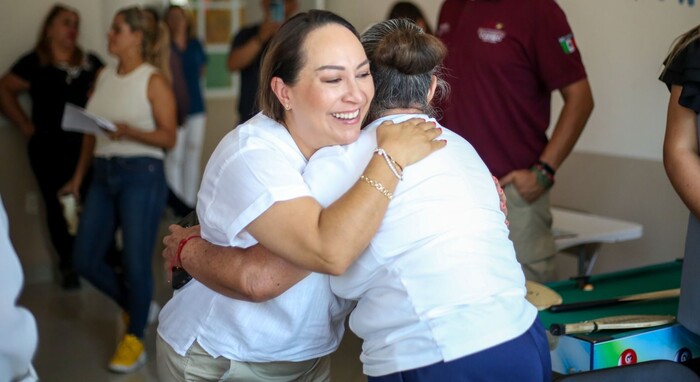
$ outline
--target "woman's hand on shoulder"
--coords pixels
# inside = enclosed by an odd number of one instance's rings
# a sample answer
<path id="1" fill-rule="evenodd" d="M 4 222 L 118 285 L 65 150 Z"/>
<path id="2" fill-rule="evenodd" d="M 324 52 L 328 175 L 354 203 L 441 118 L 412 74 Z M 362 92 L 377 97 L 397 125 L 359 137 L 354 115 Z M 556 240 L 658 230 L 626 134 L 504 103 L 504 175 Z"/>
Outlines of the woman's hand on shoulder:
<path id="1" fill-rule="evenodd" d="M 402 167 L 406 167 L 419 161 L 436 151 L 442 148 L 446 145 L 446 140 L 436 140 L 442 133 L 442 129 L 437 127 L 435 123 L 427 121 L 421 118 L 413 118 L 400 123 L 394 123 L 390 121 L 383 122 L 377 129 L 377 142 L 378 146 L 384 149 L 391 157 L 395 161 Z"/>

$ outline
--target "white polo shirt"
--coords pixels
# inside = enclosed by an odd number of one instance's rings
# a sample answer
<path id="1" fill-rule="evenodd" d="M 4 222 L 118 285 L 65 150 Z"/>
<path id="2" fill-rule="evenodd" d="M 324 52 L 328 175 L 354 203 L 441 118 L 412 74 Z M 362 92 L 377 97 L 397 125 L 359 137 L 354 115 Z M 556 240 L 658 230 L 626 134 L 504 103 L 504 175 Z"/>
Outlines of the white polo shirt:
<path id="1" fill-rule="evenodd" d="M 330 290 L 329 276 L 312 273 L 280 296 L 267 302 L 255 303 L 235 300 L 214 292 L 195 280 L 176 292 L 160 313 L 158 333 L 179 355 L 184 355 L 195 340 L 212 356 L 250 362 L 291 361 L 302 361 L 329 354 L 337 348 L 344 332 L 343 321 L 351 306 L 350 302 L 335 297 Z M 276 202 L 311 195 L 300 173 L 306 165 L 306 160 L 284 127 L 261 113 L 226 135 L 213 153 L 207 165 L 198 198 L 197 209 L 203 238 L 215 244 L 225 246 L 250 247 L 258 242 L 243 229 Z"/>
<path id="2" fill-rule="evenodd" d="M 331 278 L 332 290 L 340 297 L 359 300 L 350 318 L 351 329 L 364 340 L 361 358 L 366 375 L 379 376 L 459 358 L 513 339 L 526 332 L 536 318 L 537 309 L 525 300 L 525 279 L 508 236 L 499 198 L 490 173 L 471 145 L 453 132 L 443 128 L 442 139 L 449 141 L 446 147 L 404 170 L 404 181 L 399 183 L 379 230 L 364 253 L 344 275 Z M 376 128 L 384 119 L 373 123 L 365 129 L 356 143 L 348 146 L 334 146 L 321 149 L 311 158 L 304 171 L 304 178 L 316 198 L 325 206 L 336 199 L 357 181 L 370 159 L 376 146 Z M 429 118 L 424 115 L 390 116 L 395 122 L 415 117 Z"/>

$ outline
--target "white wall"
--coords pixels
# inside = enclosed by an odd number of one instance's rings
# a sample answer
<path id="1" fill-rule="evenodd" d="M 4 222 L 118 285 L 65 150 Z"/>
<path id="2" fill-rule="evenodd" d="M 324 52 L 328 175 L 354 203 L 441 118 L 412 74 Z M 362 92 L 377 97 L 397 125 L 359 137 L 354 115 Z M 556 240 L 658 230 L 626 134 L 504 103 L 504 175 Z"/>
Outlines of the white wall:
<path id="1" fill-rule="evenodd" d="M 397 0 L 326 0 L 326 9 L 342 16 L 354 25 L 360 32 L 374 23 L 384 20 L 388 14 L 391 7 Z M 415 0 L 414 3 L 418 5 L 428 20 L 431 27 L 435 30 L 438 14 L 442 1 L 438 0 Z"/>
<path id="2" fill-rule="evenodd" d="M 577 146 L 577 150 L 617 156 L 661 160 L 668 92 L 663 84 L 657 80 L 665 57 L 673 40 L 679 35 L 700 23 L 700 6 L 691 7 L 676 1 L 642 0 L 558 0 L 566 13 L 583 56 L 596 102 L 596 108 Z"/>
<path id="3" fill-rule="evenodd" d="M 55 2 L 47 0 L 18 1 L 2 0 L 0 7 L 0 24 L 2 40 L 0 47 L 0 70 L 4 73 L 21 54 L 30 50 L 36 42 L 40 27 L 48 11 Z M 81 17 L 81 34 L 78 41 L 83 47 L 98 52 L 102 57 L 106 47 L 106 30 L 103 26 L 101 15 L 104 1 L 86 0 L 64 0 L 62 3 L 75 8 L 83 15 L 90 15 L 90 17 Z"/>

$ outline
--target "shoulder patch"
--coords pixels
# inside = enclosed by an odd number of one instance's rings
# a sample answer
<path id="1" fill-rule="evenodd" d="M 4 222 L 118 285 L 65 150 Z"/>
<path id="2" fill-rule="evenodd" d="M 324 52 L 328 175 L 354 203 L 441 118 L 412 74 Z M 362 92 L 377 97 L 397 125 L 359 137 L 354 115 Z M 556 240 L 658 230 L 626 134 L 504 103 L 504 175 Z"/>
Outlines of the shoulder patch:
<path id="1" fill-rule="evenodd" d="M 575 52 L 576 50 L 576 46 L 573 34 L 569 34 L 559 38 L 558 41 L 562 49 L 565 54 L 571 54 Z"/>

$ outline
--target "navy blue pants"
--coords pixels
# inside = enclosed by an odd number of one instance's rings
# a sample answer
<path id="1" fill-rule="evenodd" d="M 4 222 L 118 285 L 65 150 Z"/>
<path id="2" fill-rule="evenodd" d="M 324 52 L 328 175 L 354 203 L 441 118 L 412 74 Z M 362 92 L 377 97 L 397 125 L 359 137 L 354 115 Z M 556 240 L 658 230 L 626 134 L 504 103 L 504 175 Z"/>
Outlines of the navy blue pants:
<path id="1" fill-rule="evenodd" d="M 549 348 L 543 325 L 538 318 L 529 329 L 522 335 L 512 340 L 477 353 L 448 362 L 443 362 L 411 370 L 391 374 L 379 377 L 368 377 L 368 382 L 416 382 L 420 381 L 431 382 L 441 381 L 458 382 L 480 382 L 507 381 L 530 382 L 545 382 L 551 380 L 551 364 Z"/>
<path id="2" fill-rule="evenodd" d="M 161 217 L 166 202 L 167 192 L 162 160 L 148 157 L 116 158 L 109 159 L 98 158 L 94 161 L 93 178 L 83 209 L 74 246 L 74 263 L 77 271 L 99 290 L 111 298 L 130 315 L 128 333 L 143 337 L 153 291 L 152 256 Z M 121 261 L 123 275 L 117 273 L 114 267 L 105 261 L 105 255 L 109 250 L 117 227 L 121 228 L 123 236 L 123 249 Z"/>

